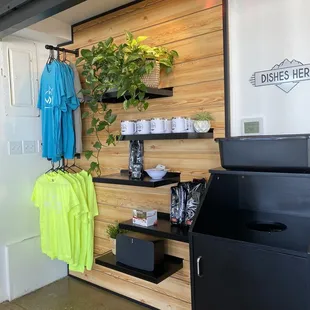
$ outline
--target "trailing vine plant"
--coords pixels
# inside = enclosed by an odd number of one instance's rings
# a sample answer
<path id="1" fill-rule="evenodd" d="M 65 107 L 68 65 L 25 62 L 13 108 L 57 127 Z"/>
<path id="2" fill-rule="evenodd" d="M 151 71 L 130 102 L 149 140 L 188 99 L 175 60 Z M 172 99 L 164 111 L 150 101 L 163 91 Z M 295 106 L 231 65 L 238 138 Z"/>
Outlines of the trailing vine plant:
<path id="1" fill-rule="evenodd" d="M 111 131 L 111 127 L 115 122 L 117 117 L 107 103 L 101 101 L 106 92 L 117 89 L 117 98 L 123 98 L 123 108 L 126 110 L 132 106 L 137 108 L 140 111 L 146 110 L 149 104 L 146 97 L 147 86 L 141 80 L 143 76 L 152 72 L 154 68 L 154 61 L 159 61 L 161 68 L 165 69 L 168 74 L 172 71 L 174 60 L 179 54 L 173 50 L 169 51 L 166 47 L 151 47 L 141 43 L 148 38 L 142 35 L 135 39 L 130 32 L 126 32 L 126 42 L 118 45 L 114 43 L 113 38 L 109 38 L 104 41 L 99 43 L 91 49 L 85 49 L 81 50 L 81 57 L 77 59 L 76 64 L 83 67 L 82 75 L 85 79 L 86 89 L 81 90 L 86 97 L 86 103 L 89 109 L 83 113 L 82 118 L 90 118 L 90 126 L 86 131 L 89 135 L 94 134 L 97 142 L 93 143 L 93 149 L 85 151 L 85 157 L 91 161 L 89 171 L 94 172 L 99 176 L 101 175 L 99 158 L 100 152 L 103 148 L 112 145 L 116 145 L 118 135 Z M 100 132 L 107 132 L 107 138 L 102 142 Z"/>

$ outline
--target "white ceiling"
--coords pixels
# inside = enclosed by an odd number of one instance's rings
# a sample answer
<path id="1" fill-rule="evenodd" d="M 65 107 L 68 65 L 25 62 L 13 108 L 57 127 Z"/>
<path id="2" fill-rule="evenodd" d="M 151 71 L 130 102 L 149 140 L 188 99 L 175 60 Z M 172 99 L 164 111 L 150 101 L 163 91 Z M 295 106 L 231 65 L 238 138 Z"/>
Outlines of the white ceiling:
<path id="1" fill-rule="evenodd" d="M 113 9 L 126 4 L 132 2 L 132 0 L 88 0 L 75 6 L 58 14 L 54 15 L 53 17 L 66 23 L 72 25 L 84 20 Z"/>
<path id="2" fill-rule="evenodd" d="M 126 4 L 133 2 L 133 0 L 88 0 L 60 13 L 34 24 L 27 28 L 15 33 L 15 35 L 27 38 L 32 38 L 33 40 L 42 41 L 42 36 L 46 40 L 56 42 L 57 45 L 72 40 L 71 26 L 75 24 L 95 16 L 106 12 Z"/>

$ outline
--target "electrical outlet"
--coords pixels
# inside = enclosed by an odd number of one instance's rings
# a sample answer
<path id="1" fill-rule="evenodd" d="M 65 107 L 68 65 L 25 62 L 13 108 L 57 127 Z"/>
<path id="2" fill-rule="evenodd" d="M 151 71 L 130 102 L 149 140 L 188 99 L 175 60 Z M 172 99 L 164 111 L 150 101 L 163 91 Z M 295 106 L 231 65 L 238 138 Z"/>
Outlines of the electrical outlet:
<path id="1" fill-rule="evenodd" d="M 36 141 L 23 141 L 23 153 L 26 154 L 31 154 L 36 153 Z"/>
<path id="2" fill-rule="evenodd" d="M 22 154 L 22 141 L 11 141 L 8 143 L 9 149 L 9 155 L 17 155 Z"/>

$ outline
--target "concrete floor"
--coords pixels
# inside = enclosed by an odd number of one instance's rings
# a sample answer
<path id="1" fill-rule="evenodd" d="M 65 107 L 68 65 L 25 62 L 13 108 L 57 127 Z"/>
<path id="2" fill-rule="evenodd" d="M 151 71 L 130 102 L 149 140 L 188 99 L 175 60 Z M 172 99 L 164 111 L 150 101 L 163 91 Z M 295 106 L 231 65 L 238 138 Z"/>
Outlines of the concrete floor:
<path id="1" fill-rule="evenodd" d="M 14 302 L 8 303 L 0 304 L 0 310 L 146 310 L 147 308 L 129 301 L 125 299 L 75 279 L 67 277 L 34 292 L 13 301 Z"/>

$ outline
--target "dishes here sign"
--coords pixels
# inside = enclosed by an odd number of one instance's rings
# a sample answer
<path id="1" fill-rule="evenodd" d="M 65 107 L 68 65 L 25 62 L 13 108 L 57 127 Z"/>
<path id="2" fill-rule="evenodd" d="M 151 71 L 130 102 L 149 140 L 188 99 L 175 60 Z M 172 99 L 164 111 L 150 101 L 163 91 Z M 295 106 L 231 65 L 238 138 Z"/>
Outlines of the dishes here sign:
<path id="1" fill-rule="evenodd" d="M 301 62 L 294 60 L 290 61 L 286 59 L 281 63 L 275 65 L 271 70 L 259 71 L 254 73 L 250 79 L 251 84 L 256 87 L 275 85 L 283 91 L 287 93 L 291 91 L 298 83 L 303 81 L 310 80 L 310 64 L 302 64 Z"/>

